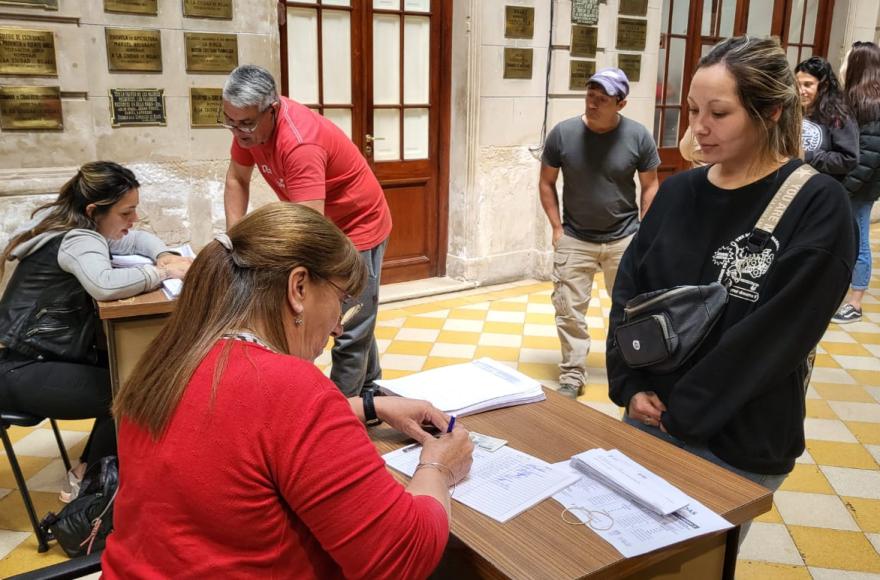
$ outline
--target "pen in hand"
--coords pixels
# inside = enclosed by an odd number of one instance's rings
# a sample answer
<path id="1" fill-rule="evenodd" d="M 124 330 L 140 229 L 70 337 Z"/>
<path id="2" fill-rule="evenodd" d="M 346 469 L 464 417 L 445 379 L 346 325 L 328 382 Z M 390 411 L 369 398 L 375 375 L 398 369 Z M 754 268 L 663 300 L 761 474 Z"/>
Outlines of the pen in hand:
<path id="1" fill-rule="evenodd" d="M 446 433 L 451 433 L 454 427 L 456 421 L 456 417 L 452 415 L 448 425 Z"/>

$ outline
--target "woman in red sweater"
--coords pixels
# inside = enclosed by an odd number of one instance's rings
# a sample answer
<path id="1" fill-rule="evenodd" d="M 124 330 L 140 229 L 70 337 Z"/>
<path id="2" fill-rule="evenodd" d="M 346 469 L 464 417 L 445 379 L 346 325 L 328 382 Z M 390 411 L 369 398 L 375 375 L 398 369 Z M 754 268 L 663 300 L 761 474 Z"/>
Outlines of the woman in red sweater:
<path id="1" fill-rule="evenodd" d="M 356 249 L 341 231 L 315 211 L 297 204 L 275 203 L 259 208 L 202 250 L 192 266 L 175 313 L 115 399 L 114 412 L 118 420 L 121 483 L 115 505 L 115 531 L 109 536 L 102 564 L 105 577 L 146 578 L 329 578 L 338 577 L 419 578 L 427 576 L 438 564 L 448 538 L 450 501 L 448 487 L 467 475 L 473 446 L 464 427 L 435 439 L 420 427 L 429 422 L 444 431 L 449 418 L 425 402 L 391 397 L 347 399 L 312 363 L 332 336 L 340 334 L 349 297 L 359 295 L 366 271 Z M 421 465 L 406 488 L 392 479 L 363 426 L 381 419 L 422 443 Z"/>

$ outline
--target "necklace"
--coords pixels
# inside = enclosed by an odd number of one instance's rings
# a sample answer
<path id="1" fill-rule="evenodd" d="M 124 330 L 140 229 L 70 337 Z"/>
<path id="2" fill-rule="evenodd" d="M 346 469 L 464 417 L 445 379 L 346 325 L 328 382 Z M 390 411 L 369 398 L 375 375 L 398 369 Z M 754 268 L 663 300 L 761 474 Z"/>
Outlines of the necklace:
<path id="1" fill-rule="evenodd" d="M 278 352 L 277 350 L 251 331 L 245 330 L 236 330 L 222 335 L 221 338 L 241 341 L 256 344 L 274 353 Z"/>

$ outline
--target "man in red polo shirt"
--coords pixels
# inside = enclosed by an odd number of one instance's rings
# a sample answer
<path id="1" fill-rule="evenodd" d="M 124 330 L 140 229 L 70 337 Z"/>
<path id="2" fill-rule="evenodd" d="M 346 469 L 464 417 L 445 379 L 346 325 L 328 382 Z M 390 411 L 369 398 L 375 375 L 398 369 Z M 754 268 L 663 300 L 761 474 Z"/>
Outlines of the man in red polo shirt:
<path id="1" fill-rule="evenodd" d="M 375 389 L 375 380 L 382 377 L 374 334 L 382 260 L 392 226 L 390 212 L 382 189 L 361 153 L 344 133 L 329 120 L 293 100 L 278 95 L 274 79 L 269 71 L 256 65 L 243 65 L 233 71 L 225 82 L 220 122 L 234 133 L 230 163 L 225 182 L 224 199 L 227 229 L 242 218 L 247 211 L 250 180 L 255 165 L 280 199 L 309 206 L 327 216 L 350 238 L 361 253 L 370 275 L 366 290 L 348 306 L 360 303 L 362 309 L 350 320 L 346 321 L 343 334 L 336 338 L 332 353 L 331 380 L 348 396 L 359 395 L 364 388 Z"/>

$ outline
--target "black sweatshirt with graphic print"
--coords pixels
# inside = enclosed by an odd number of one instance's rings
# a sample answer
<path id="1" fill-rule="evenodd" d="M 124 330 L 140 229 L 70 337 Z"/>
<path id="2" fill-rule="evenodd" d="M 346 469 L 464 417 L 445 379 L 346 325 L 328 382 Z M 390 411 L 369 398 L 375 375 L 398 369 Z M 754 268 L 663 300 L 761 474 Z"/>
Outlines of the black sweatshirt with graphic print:
<path id="1" fill-rule="evenodd" d="M 750 254 L 744 250 L 751 230 L 780 185 L 803 162 L 794 159 L 775 172 L 747 186 L 733 190 L 720 189 L 708 182 L 708 166 L 675 175 L 664 181 L 632 244 L 622 259 L 615 284 L 606 355 L 611 399 L 620 406 L 627 406 L 632 396 L 641 391 L 655 391 L 667 408 L 661 420 L 671 435 L 690 443 L 703 444 L 723 460 L 740 469 L 765 474 L 788 474 L 804 449 L 806 355 L 817 345 L 848 287 L 856 254 L 857 239 L 848 199 L 843 187 L 832 177 L 821 174 L 809 179 L 787 210 L 762 253 Z M 640 293 L 682 285 L 705 284 L 716 281 L 728 284 L 730 299 L 717 324 L 692 358 L 680 369 L 665 376 L 628 368 L 614 343 L 614 329 L 622 322 L 624 303 Z"/>

